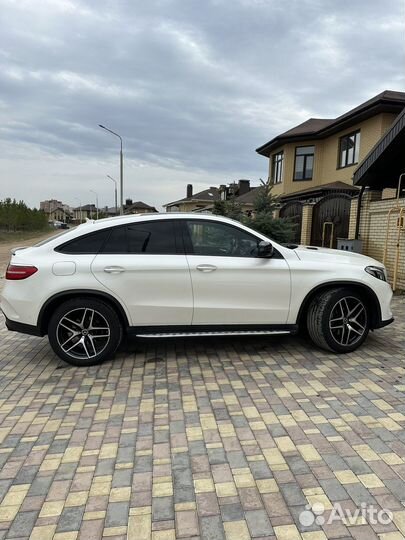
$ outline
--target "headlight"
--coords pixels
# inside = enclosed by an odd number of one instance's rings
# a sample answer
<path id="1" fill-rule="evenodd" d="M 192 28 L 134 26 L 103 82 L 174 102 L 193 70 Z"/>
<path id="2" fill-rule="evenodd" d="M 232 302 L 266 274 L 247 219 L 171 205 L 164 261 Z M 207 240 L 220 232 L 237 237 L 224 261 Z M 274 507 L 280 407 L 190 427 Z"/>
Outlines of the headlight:
<path id="1" fill-rule="evenodd" d="M 387 278 L 385 268 L 381 267 L 373 266 L 367 266 L 365 269 L 366 272 L 378 279 L 383 281 L 387 281 Z"/>

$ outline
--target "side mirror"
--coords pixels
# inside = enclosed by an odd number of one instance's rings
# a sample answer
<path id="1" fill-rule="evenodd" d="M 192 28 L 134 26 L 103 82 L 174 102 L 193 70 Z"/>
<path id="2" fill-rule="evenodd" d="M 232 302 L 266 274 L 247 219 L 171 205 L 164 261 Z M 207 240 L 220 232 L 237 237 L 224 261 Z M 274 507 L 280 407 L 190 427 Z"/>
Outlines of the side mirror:
<path id="1" fill-rule="evenodd" d="M 258 257 L 265 258 L 270 258 L 272 257 L 274 253 L 274 249 L 270 241 L 260 241 L 258 245 Z"/>

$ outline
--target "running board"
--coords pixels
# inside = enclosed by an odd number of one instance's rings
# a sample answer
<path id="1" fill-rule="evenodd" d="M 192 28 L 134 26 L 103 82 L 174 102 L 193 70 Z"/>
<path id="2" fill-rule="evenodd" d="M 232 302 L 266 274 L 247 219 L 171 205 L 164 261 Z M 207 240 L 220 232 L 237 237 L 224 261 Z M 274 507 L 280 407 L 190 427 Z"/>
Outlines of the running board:
<path id="1" fill-rule="evenodd" d="M 238 330 L 234 331 L 222 331 L 190 332 L 182 332 L 148 333 L 135 333 L 136 337 L 147 338 L 164 338 L 187 337 L 193 337 L 226 336 L 242 336 L 265 335 L 272 335 L 289 334 L 293 333 L 289 330 L 263 330 L 249 331 Z"/>

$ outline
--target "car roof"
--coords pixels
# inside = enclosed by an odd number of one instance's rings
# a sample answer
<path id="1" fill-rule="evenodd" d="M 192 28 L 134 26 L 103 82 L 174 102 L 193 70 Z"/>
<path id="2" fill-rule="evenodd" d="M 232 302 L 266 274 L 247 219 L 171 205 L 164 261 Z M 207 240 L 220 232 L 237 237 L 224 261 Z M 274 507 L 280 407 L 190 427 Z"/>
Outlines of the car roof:
<path id="1" fill-rule="evenodd" d="M 93 226 L 97 228 L 101 228 L 123 224 L 131 223 L 135 223 L 139 221 L 150 220 L 184 219 L 206 219 L 231 223 L 236 223 L 241 226 L 241 223 L 232 219 L 223 216 L 210 214 L 203 214 L 188 212 L 163 212 L 159 213 L 147 213 L 126 215 L 110 217 L 97 220 L 88 220 L 79 226 L 84 233 L 84 227 Z"/>

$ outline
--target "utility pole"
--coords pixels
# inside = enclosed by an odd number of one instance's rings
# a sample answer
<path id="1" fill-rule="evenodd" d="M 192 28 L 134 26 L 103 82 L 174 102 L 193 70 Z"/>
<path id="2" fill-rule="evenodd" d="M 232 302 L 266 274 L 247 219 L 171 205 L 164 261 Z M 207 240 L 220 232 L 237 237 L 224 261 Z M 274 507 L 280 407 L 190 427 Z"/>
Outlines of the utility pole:
<path id="1" fill-rule="evenodd" d="M 124 211 L 123 200 L 124 200 L 123 195 L 123 144 L 122 137 L 117 133 L 108 128 L 103 125 L 99 124 L 99 127 L 109 132 L 115 136 L 119 138 L 120 142 L 120 215 L 123 215 Z"/>

